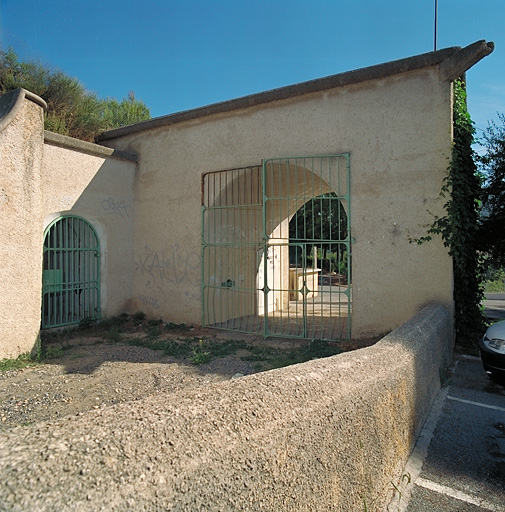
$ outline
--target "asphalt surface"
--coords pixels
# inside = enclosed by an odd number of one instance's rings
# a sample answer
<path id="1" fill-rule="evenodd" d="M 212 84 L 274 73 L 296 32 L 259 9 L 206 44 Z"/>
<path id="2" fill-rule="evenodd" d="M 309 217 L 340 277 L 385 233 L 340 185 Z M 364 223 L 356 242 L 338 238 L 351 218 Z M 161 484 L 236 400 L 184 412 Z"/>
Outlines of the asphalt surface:
<path id="1" fill-rule="evenodd" d="M 457 354 L 454 358 L 453 365 L 446 385 L 439 392 L 426 423 L 405 469 L 398 499 L 391 505 L 390 510 L 396 512 L 505 512 L 505 387 L 490 380 L 484 371 L 479 357 Z M 491 322 L 505 319 L 505 293 L 486 294 L 483 303 L 484 313 Z"/>
<path id="2" fill-rule="evenodd" d="M 494 294 L 486 294 L 483 303 L 484 308 L 484 312 L 488 319 L 493 320 L 505 319 L 505 293 L 496 293 Z"/>
<path id="3" fill-rule="evenodd" d="M 480 511 L 505 512 L 505 387 L 491 381 L 483 370 L 480 358 L 456 354 L 448 383 L 439 393 L 413 453 L 405 470 L 405 486 L 400 497 L 398 510 L 405 512 L 473 512 Z"/>

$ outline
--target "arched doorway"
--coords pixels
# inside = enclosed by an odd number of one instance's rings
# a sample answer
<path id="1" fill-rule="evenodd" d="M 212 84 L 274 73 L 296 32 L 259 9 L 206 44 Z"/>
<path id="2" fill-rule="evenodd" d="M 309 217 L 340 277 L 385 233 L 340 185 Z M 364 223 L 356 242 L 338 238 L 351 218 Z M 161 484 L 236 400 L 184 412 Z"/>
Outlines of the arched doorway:
<path id="1" fill-rule="evenodd" d="M 259 166 L 208 173 L 203 176 L 202 199 L 203 212 L 202 275 L 203 308 L 202 321 L 203 325 L 273 336 L 284 336 L 314 339 L 350 339 L 351 296 L 349 283 L 350 271 L 350 160 L 347 154 L 308 157 L 269 159 Z M 329 215 L 328 224 L 339 224 L 336 230 L 316 220 L 317 215 Z M 337 268 L 347 274 L 340 283 L 332 274 Z M 314 266 L 314 254 L 324 260 L 324 270 Z M 312 218 L 302 229 L 301 219 L 308 222 L 310 209 Z"/>
<path id="2" fill-rule="evenodd" d="M 324 317 L 342 318 L 350 313 L 350 266 L 348 236 L 348 217 L 342 202 L 335 192 L 330 192 L 308 200 L 290 219 L 289 224 L 290 307 L 301 307 L 307 323 L 307 332 L 318 330 L 316 325 L 312 330 L 310 325 L 320 323 Z"/>
<path id="3" fill-rule="evenodd" d="M 76 324 L 85 318 L 96 319 L 100 318 L 100 248 L 98 236 L 92 225 L 80 217 L 67 215 L 59 218 L 52 222 L 45 230 L 43 252 L 43 286 L 42 309 L 42 328 L 50 328 Z"/>

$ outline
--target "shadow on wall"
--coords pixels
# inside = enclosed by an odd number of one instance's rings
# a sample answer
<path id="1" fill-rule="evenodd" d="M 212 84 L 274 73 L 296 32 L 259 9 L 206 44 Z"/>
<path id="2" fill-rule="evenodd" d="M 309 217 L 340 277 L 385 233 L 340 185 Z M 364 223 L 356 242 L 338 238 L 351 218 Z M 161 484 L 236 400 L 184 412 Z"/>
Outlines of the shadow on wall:
<path id="1" fill-rule="evenodd" d="M 47 141 L 44 146 L 44 209 L 45 213 L 44 268 L 43 327 L 50 328 L 77 324 L 85 318 L 118 313 L 132 294 L 132 278 L 134 214 L 133 185 L 135 165 L 132 161 L 103 157 L 104 148 L 91 144 L 59 136 L 46 134 Z M 69 183 L 68 177 L 69 173 L 76 177 Z"/>

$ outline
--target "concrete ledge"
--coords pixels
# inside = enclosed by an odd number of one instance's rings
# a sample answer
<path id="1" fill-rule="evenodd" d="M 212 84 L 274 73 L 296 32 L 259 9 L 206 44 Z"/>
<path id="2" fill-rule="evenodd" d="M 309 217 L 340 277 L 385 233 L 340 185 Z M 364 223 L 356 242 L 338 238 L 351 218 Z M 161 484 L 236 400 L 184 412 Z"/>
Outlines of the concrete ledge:
<path id="1" fill-rule="evenodd" d="M 466 47 L 460 51 L 453 54 L 440 64 L 439 75 L 442 80 L 454 80 L 462 76 L 466 71 L 483 58 L 493 52 L 494 48 L 494 43 L 483 40 L 480 40 Z"/>
<path id="2" fill-rule="evenodd" d="M 113 149 L 103 146 L 52 132 L 46 130 L 44 133 L 44 141 L 45 143 L 97 156 L 107 157 L 134 162 L 137 163 L 137 155 L 135 154 Z"/>
<path id="3" fill-rule="evenodd" d="M 392 496 L 393 482 L 397 482 L 440 385 L 440 375 L 450 356 L 452 331 L 449 312 L 443 306 L 431 305 L 372 347 L 353 352 L 179 393 L 154 396 L 137 403 L 124 404 L 51 423 L 16 429 L 0 436 L 0 500 L 5 510 L 188 510 L 351 511 L 381 509 Z"/>

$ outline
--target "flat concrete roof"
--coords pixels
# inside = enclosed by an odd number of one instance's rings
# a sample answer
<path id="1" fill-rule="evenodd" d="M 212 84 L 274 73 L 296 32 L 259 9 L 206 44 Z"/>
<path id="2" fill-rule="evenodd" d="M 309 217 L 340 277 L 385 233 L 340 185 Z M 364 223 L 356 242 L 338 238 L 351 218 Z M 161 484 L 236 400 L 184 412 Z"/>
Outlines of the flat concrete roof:
<path id="1" fill-rule="evenodd" d="M 190 110 L 179 112 L 108 131 L 98 136 L 97 141 L 100 142 L 129 135 L 134 133 L 153 129 L 217 114 L 229 112 L 318 92 L 367 81 L 381 79 L 389 76 L 431 67 L 447 62 L 441 75 L 441 80 L 451 80 L 460 76 L 474 64 L 493 51 L 494 44 L 481 40 L 465 48 L 456 46 L 411 57 L 329 76 L 238 98 Z"/>

